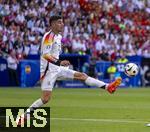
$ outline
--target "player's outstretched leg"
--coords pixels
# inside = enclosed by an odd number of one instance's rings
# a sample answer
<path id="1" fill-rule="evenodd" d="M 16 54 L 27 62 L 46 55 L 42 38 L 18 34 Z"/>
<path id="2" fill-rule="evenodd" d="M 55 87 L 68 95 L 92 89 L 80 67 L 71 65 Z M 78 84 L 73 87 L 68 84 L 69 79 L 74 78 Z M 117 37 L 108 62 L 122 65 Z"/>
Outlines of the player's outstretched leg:
<path id="1" fill-rule="evenodd" d="M 100 88 L 105 89 L 110 93 L 114 93 L 119 85 L 121 84 L 122 80 L 122 78 L 120 77 L 118 78 L 113 82 L 109 84 L 107 84 L 99 80 L 88 76 L 84 73 L 79 72 L 75 72 L 74 77 L 74 79 L 81 80 L 79 81 L 84 81 L 87 85 L 91 86 L 95 86 Z"/>
<path id="2" fill-rule="evenodd" d="M 40 98 L 34 102 L 33 103 L 26 111 L 24 114 L 23 114 L 18 118 L 16 120 L 17 125 L 20 125 L 25 122 L 27 118 L 27 114 L 31 114 L 29 113 L 31 112 L 35 109 L 40 107 L 49 102 L 50 98 L 51 98 L 52 92 L 50 91 L 43 91 L 42 94 L 41 98 Z"/>

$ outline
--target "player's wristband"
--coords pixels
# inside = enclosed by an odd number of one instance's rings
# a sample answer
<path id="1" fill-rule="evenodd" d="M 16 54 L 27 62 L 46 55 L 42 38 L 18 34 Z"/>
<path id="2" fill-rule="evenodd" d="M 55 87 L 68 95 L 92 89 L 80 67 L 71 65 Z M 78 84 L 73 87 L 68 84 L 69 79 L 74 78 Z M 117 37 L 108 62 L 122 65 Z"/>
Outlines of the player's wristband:
<path id="1" fill-rule="evenodd" d="M 53 62 L 53 64 L 60 66 L 61 61 L 59 60 L 55 61 L 57 62 Z"/>

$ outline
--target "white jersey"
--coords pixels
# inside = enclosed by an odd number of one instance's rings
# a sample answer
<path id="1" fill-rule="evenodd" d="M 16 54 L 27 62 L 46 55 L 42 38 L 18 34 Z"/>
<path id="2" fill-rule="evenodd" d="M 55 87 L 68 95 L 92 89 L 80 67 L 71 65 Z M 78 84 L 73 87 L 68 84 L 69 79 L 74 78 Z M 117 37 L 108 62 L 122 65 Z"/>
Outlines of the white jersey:
<path id="1" fill-rule="evenodd" d="M 58 68 L 59 67 L 49 62 L 45 59 L 43 57 L 44 54 L 48 54 L 51 55 L 57 59 L 59 59 L 59 56 L 61 52 L 61 42 L 62 36 L 59 34 L 57 35 L 50 31 L 46 33 L 45 34 L 42 41 L 41 49 L 41 53 L 40 68 L 40 72 L 43 73 L 46 69 L 47 65 L 49 65 L 48 68 L 49 66 L 48 70 L 51 71 L 57 71 Z"/>
<path id="2" fill-rule="evenodd" d="M 48 54 L 56 58 L 57 59 L 59 59 L 59 56 L 61 52 L 61 41 L 62 37 L 59 33 L 59 35 L 55 35 L 50 31 L 46 33 L 43 38 L 41 48 L 41 59 L 40 63 L 41 63 L 40 67 L 41 77 L 42 82 L 41 83 L 41 87 L 43 91 L 52 91 L 53 88 L 56 81 L 56 80 L 73 79 L 74 77 L 75 71 L 62 66 L 58 66 L 53 64 L 49 62 L 45 59 L 43 57 L 44 54 Z"/>

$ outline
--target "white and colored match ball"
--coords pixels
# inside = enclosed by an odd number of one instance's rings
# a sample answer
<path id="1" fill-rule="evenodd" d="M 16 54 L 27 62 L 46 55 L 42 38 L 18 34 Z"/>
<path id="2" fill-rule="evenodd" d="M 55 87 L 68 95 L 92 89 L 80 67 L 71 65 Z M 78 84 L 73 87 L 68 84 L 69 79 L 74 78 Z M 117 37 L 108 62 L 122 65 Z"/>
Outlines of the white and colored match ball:
<path id="1" fill-rule="evenodd" d="M 134 63 L 129 63 L 125 65 L 125 67 L 124 71 L 127 76 L 132 77 L 137 75 L 139 71 L 139 67 Z"/>

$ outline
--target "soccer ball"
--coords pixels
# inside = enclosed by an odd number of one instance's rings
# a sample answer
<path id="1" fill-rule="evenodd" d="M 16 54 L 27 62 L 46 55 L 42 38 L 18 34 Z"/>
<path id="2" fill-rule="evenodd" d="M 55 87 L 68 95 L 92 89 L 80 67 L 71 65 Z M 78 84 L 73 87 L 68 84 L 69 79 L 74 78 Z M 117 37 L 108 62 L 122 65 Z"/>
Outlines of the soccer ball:
<path id="1" fill-rule="evenodd" d="M 127 76 L 132 77 L 137 75 L 139 71 L 139 67 L 134 63 L 129 63 L 125 65 L 125 67 L 124 71 Z"/>

